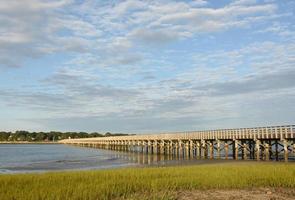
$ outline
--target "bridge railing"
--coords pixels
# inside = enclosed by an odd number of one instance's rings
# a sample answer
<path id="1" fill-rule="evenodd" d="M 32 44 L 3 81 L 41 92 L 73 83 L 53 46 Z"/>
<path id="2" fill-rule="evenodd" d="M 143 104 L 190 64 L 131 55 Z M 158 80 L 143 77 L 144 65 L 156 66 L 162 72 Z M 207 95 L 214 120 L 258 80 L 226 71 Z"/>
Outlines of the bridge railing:
<path id="1" fill-rule="evenodd" d="M 274 139 L 295 138 L 295 125 L 285 125 L 283 126 L 273 126 L 263 127 L 249 128 L 227 129 L 207 130 L 203 131 L 199 131 L 177 132 L 171 133 L 149 134 L 140 134 L 128 136 L 122 136 L 102 137 L 90 138 L 72 139 L 68 139 L 60 141 L 62 143 L 72 143 L 76 141 L 79 142 L 86 142 L 109 141 L 119 141 L 142 140 L 147 140 L 145 141 L 154 140 L 203 140 L 201 139 L 208 140 L 227 139 L 231 140 L 236 139 Z"/>

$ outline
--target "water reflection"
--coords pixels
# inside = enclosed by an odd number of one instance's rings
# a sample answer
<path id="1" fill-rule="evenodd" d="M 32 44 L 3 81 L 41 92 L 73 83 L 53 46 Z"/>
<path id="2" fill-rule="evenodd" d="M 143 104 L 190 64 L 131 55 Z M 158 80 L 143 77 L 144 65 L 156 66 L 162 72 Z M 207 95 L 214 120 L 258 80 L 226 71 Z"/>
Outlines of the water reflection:
<path id="1" fill-rule="evenodd" d="M 192 155 L 184 153 L 174 154 L 162 155 L 164 154 L 154 154 L 138 152 L 124 152 L 122 151 L 106 150 L 112 152 L 111 154 L 117 158 L 121 160 L 125 160 L 129 162 L 129 163 L 133 163 L 142 166 L 159 166 L 184 164 L 201 163 L 224 162 L 236 160 L 234 159 L 234 155 L 231 153 L 226 154 L 225 152 L 221 152 L 219 156 L 219 158 L 215 151 L 214 153 L 214 157 L 213 158 L 201 156 L 196 156 L 196 154 L 192 154 Z M 295 160 L 295 156 L 293 155 L 289 155 L 289 161 L 293 161 Z M 279 160 L 283 160 L 283 153 L 278 154 Z M 255 160 L 253 156 L 249 156 L 247 160 L 248 161 Z M 242 161 L 242 154 L 239 154 L 239 161 Z M 232 153 L 232 150 L 228 151 Z M 275 158 L 271 159 L 275 161 Z"/>
<path id="2" fill-rule="evenodd" d="M 224 162 L 226 161 L 224 158 L 219 160 L 217 159 L 200 158 L 183 156 L 177 155 L 173 155 L 153 154 L 149 154 L 137 152 L 123 152 L 111 151 L 114 153 L 113 156 L 120 160 L 125 160 L 131 163 L 137 164 L 139 166 L 157 166 L 178 165 L 186 164 L 199 163 L 220 162 Z M 231 160 L 233 159 L 228 159 Z"/>

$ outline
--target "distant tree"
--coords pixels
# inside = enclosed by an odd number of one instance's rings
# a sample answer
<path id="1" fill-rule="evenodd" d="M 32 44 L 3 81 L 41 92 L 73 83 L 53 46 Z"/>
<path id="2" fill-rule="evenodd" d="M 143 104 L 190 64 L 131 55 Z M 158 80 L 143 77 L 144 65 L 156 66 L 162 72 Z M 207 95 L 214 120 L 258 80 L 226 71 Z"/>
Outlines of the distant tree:
<path id="1" fill-rule="evenodd" d="M 85 132 L 61 132 L 57 131 L 43 132 L 30 132 L 22 130 L 17 130 L 19 131 L 12 132 L 8 132 L 0 131 L 0 141 L 54 141 L 71 138 L 79 138 L 100 137 L 105 137 L 114 136 L 129 135 L 127 134 L 117 133 L 113 134 L 109 132 L 105 133 L 104 135 L 96 132 L 89 133 Z"/>
<path id="2" fill-rule="evenodd" d="M 90 133 L 90 135 L 88 136 L 93 137 L 103 137 L 103 135 L 99 133 L 95 132 L 94 133 Z"/>
<path id="3" fill-rule="evenodd" d="M 36 135 L 36 141 L 44 141 L 46 137 L 45 133 L 41 132 L 38 132 Z"/>
<path id="4" fill-rule="evenodd" d="M 109 132 L 108 132 L 106 133 L 105 134 L 106 137 L 112 136 L 113 135 Z"/>
<path id="5" fill-rule="evenodd" d="M 15 137 L 17 141 L 26 141 L 27 139 L 28 134 L 29 136 L 29 132 L 27 131 L 19 130 L 21 131 L 16 131 L 15 133 Z"/>
<path id="6" fill-rule="evenodd" d="M 9 137 L 11 133 L 9 132 L 0 132 L 0 141 L 8 141 Z"/>

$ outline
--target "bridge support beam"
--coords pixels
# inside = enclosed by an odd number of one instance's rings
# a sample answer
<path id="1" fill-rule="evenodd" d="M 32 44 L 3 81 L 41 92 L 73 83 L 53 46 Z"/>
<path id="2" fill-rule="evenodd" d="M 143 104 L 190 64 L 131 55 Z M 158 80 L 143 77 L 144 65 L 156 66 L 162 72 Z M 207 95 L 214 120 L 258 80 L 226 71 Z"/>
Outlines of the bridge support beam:
<path id="1" fill-rule="evenodd" d="M 220 140 L 218 140 L 216 141 L 217 145 L 217 159 L 220 159 L 221 157 L 221 145 Z"/>
<path id="2" fill-rule="evenodd" d="M 178 154 L 180 158 L 183 158 L 183 151 L 182 140 L 178 140 Z"/>
<path id="3" fill-rule="evenodd" d="M 197 141 L 196 144 L 196 158 L 199 159 L 201 158 L 201 146 L 200 141 Z"/>
<path id="4" fill-rule="evenodd" d="M 233 151 L 234 154 L 234 159 L 237 160 L 239 159 L 239 151 L 240 141 L 235 139 L 233 142 L 234 142 L 234 150 L 233 148 L 234 152 Z"/>
<path id="5" fill-rule="evenodd" d="M 147 143 L 149 144 L 147 144 L 148 148 L 146 149 L 148 149 L 148 153 L 151 154 L 153 153 L 152 143 L 149 139 Z"/>
<path id="6" fill-rule="evenodd" d="M 269 161 L 270 156 L 269 158 L 270 154 L 269 156 L 269 152 L 270 148 L 269 150 L 269 144 L 267 143 L 264 144 L 264 148 L 265 160 L 268 161 Z"/>
<path id="7" fill-rule="evenodd" d="M 186 141 L 185 144 L 185 157 L 188 158 L 189 158 L 189 147 L 190 143 L 189 145 L 190 141 Z"/>
<path id="8" fill-rule="evenodd" d="M 165 142 L 166 141 L 162 140 L 160 146 L 160 154 L 164 155 L 165 153 Z"/>
<path id="9" fill-rule="evenodd" d="M 288 149 L 289 143 L 288 145 L 288 140 L 284 139 L 283 140 L 284 155 L 284 158 L 285 162 L 288 162 Z"/>
<path id="10" fill-rule="evenodd" d="M 228 157 L 229 153 L 228 155 L 229 150 L 229 146 L 227 141 L 226 140 L 224 145 L 225 153 L 225 158 L 227 161 Z"/>
<path id="11" fill-rule="evenodd" d="M 214 145 L 213 147 L 213 142 L 211 141 L 209 141 L 209 151 L 210 159 L 213 159 L 214 155 L 214 147 L 213 149 Z"/>
<path id="12" fill-rule="evenodd" d="M 195 145 L 193 140 L 189 140 L 189 141 L 190 155 L 189 153 L 190 158 L 193 158 L 194 156 Z"/>
<path id="13" fill-rule="evenodd" d="M 256 140 L 255 143 L 255 148 L 256 160 L 259 161 L 260 159 L 260 147 L 261 143 L 260 140 Z"/>
<path id="14" fill-rule="evenodd" d="M 201 143 L 201 158 L 203 159 L 207 158 L 208 152 L 207 145 L 205 140 L 202 140 Z"/>
<path id="15" fill-rule="evenodd" d="M 248 146 L 246 142 L 244 142 L 243 147 L 243 159 L 246 160 L 248 159 L 247 153 L 248 151 Z"/>

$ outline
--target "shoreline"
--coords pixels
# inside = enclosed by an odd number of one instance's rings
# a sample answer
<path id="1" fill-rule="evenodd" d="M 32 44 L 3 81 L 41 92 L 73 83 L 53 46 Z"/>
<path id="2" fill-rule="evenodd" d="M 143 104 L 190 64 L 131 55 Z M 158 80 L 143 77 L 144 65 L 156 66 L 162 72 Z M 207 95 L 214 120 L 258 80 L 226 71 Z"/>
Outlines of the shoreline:
<path id="1" fill-rule="evenodd" d="M 123 170 L 142 169 L 151 169 L 149 170 L 158 169 L 180 168 L 201 167 L 206 167 L 206 166 L 210 167 L 219 166 L 224 167 L 233 165 L 238 167 L 249 166 L 260 166 L 264 165 L 266 166 L 270 165 L 274 167 L 279 166 L 285 165 L 290 166 L 295 168 L 295 162 L 271 161 L 265 162 L 264 160 L 263 162 L 252 160 L 227 160 L 221 159 L 219 160 L 195 160 L 196 162 L 189 160 L 182 160 L 185 162 L 177 162 L 177 160 L 174 160 L 165 164 L 161 163 L 154 163 L 147 165 L 146 164 L 130 163 L 126 165 L 108 167 L 96 168 L 88 167 L 82 168 L 60 169 L 43 170 L 41 169 L 33 170 L 25 171 L 27 170 L 14 171 L 11 173 L 6 173 L 0 172 L 0 178 L 2 174 L 3 175 L 23 175 L 27 174 L 32 175 L 52 174 L 73 173 L 89 173 L 103 171 Z"/>
<path id="2" fill-rule="evenodd" d="M 22 141 L 16 142 L 18 141 L 6 142 L 1 141 L 0 144 L 0 145 L 3 144 L 61 144 L 63 143 L 55 142 L 34 142 Z"/>

